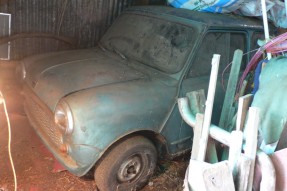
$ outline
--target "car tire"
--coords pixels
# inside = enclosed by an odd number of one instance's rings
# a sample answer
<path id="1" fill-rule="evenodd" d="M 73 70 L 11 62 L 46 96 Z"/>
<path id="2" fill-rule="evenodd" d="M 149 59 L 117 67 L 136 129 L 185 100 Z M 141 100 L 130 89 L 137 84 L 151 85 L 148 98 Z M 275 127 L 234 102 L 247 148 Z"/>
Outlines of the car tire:
<path id="1" fill-rule="evenodd" d="M 119 143 L 107 152 L 96 166 L 94 175 L 96 184 L 100 191 L 131 191 L 138 190 L 146 184 L 150 177 L 153 173 L 156 166 L 157 158 L 157 152 L 155 147 L 153 143 L 149 140 L 142 136 L 135 136 L 124 140 Z"/>

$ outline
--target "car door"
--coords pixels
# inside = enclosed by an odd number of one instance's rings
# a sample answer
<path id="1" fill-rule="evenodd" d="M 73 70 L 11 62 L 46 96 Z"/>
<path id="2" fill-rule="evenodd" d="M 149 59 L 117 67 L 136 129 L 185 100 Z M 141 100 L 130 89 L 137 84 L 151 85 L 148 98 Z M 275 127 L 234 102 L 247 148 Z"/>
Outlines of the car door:
<path id="1" fill-rule="evenodd" d="M 195 90 L 204 89 L 206 95 L 209 81 L 209 77 L 211 69 L 211 62 L 213 54 L 219 54 L 221 55 L 219 71 L 218 76 L 218 82 L 217 86 L 215 99 L 215 103 L 213 111 L 212 123 L 218 124 L 224 98 L 225 92 L 223 86 L 221 85 L 222 79 L 223 70 L 225 74 L 223 77 L 224 87 L 226 86 L 228 78 L 229 69 L 224 69 L 232 62 L 233 54 L 236 49 L 240 49 L 246 52 L 248 48 L 247 47 L 247 33 L 244 32 L 232 31 L 227 32 L 223 31 L 209 31 L 205 36 L 194 57 L 192 60 L 191 66 L 183 80 L 180 90 L 179 97 L 185 97 L 186 93 Z M 173 142 L 169 147 L 171 152 L 177 152 L 191 147 L 192 141 L 193 132 L 191 127 L 186 124 L 182 119 L 176 106 L 173 111 L 167 124 L 167 126 L 170 126 L 179 128 L 179 139 Z M 242 62 L 246 62 L 247 59 L 244 57 Z"/>
<path id="2" fill-rule="evenodd" d="M 233 57 L 234 52 L 236 49 L 240 49 L 244 52 L 248 51 L 247 50 L 247 33 L 243 32 L 233 31 L 228 32 L 222 31 L 209 31 L 205 36 L 194 58 L 190 68 L 187 73 L 187 74 L 182 83 L 180 94 L 181 98 L 185 96 L 187 92 L 201 89 L 205 89 L 205 94 L 207 94 L 207 91 L 211 69 L 211 61 L 214 54 L 220 54 L 220 64 L 218 74 L 218 80 L 217 84 L 216 91 L 213 113 L 214 113 L 212 120 L 213 124 L 218 124 L 223 102 L 225 93 L 225 90 L 228 80 L 230 68 Z M 243 65 L 246 65 L 246 58 L 244 55 L 243 60 Z"/>
<path id="3" fill-rule="evenodd" d="M 179 97 L 185 97 L 187 92 L 202 89 L 204 89 L 206 95 L 208 86 L 211 67 L 211 62 L 213 54 L 221 54 L 219 73 L 218 74 L 218 81 L 215 98 L 215 103 L 213 111 L 212 123 L 218 124 L 223 102 L 225 93 L 222 83 L 222 75 L 223 77 L 224 87 L 226 87 L 228 78 L 229 68 L 226 68 L 232 60 L 234 51 L 237 49 L 243 50 L 243 52 L 247 52 L 249 48 L 247 43 L 248 33 L 236 31 L 231 31 L 213 30 L 206 33 L 201 43 L 195 53 L 191 61 L 189 70 L 187 72 L 181 84 L 180 88 Z M 172 142 L 167 146 L 171 155 L 187 149 L 191 147 L 193 134 L 192 128 L 183 121 L 180 115 L 177 105 L 176 104 L 168 120 L 162 133 L 165 137 L 172 137 Z M 170 133 L 172 128 L 178 128 L 178 138 L 175 138 L 175 135 Z M 246 65 L 247 57 L 243 56 L 243 65 Z"/>

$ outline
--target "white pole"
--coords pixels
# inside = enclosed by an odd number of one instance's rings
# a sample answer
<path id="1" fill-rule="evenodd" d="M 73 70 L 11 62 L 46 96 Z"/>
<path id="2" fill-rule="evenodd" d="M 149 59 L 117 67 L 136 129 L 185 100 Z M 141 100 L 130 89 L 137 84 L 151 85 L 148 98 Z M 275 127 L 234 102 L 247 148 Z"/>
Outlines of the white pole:
<path id="1" fill-rule="evenodd" d="M 215 93 L 217 81 L 218 71 L 219 66 L 220 56 L 219 54 L 214 54 L 213 56 L 211 65 L 212 65 L 210 77 L 208 92 L 206 103 L 206 106 L 204 115 L 204 119 L 203 123 L 202 132 L 200 140 L 200 148 L 198 154 L 198 161 L 204 161 L 206 152 L 208 138 L 209 136 L 209 131 L 211 120 L 213 106 Z"/>
<path id="2" fill-rule="evenodd" d="M 265 40 L 266 44 L 270 39 L 269 31 L 268 22 L 267 13 L 266 4 L 265 0 L 261 0 L 262 12 L 263 22 L 264 28 Z M 267 57 L 269 61 L 272 57 L 271 58 L 271 53 L 267 53 Z"/>

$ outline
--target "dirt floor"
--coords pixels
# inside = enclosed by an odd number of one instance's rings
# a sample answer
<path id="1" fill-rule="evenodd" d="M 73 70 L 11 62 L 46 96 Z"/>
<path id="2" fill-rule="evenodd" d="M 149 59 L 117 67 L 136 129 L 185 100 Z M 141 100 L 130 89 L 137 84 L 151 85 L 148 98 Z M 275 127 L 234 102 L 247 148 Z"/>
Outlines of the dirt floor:
<path id="1" fill-rule="evenodd" d="M 7 102 L 11 124 L 12 136 L 12 145 L 11 149 L 17 176 L 18 186 L 18 190 L 21 191 L 76 191 L 81 190 L 92 191 L 97 190 L 94 181 L 87 177 L 85 178 L 79 178 L 66 171 L 62 171 L 58 164 L 50 153 L 41 142 L 30 125 L 23 111 L 22 105 L 23 99 L 20 94 L 19 88 L 19 84 L 3 84 L 1 88 Z M 150 181 L 147 186 L 142 189 L 142 191 L 178 191 L 182 190 L 183 179 L 187 165 L 188 157 L 185 156 L 173 161 L 159 161 L 155 174 Z M 0 191 L 10 191 L 14 190 L 13 176 L 8 154 L 8 129 L 3 109 L 3 105 L 0 105 L 1 109 L 0 110 Z"/>

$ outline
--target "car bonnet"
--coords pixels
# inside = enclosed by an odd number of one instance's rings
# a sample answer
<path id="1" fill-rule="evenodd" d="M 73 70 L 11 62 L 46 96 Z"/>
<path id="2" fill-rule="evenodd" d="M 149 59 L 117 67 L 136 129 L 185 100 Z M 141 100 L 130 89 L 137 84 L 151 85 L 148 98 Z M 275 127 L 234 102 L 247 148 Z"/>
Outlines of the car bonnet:
<path id="1" fill-rule="evenodd" d="M 116 55 L 98 50 L 80 50 L 76 51 L 69 51 L 51 54 L 42 55 L 37 58 L 25 59 L 26 73 L 26 82 L 47 106 L 53 111 L 59 99 L 67 95 L 81 90 L 115 83 L 119 83 L 137 79 L 144 78 L 144 75 L 140 72 L 128 66 L 127 61 L 122 59 Z"/>

